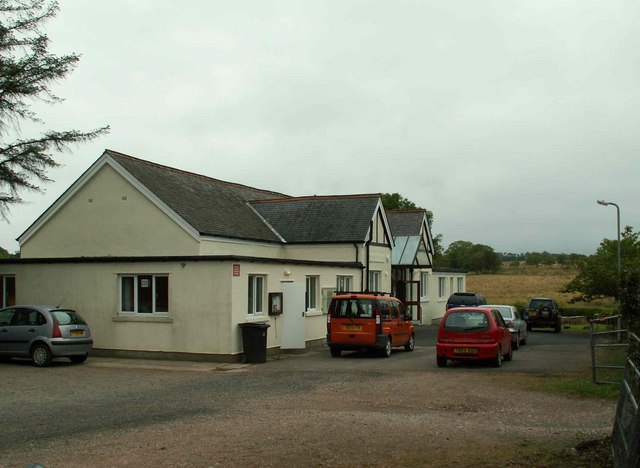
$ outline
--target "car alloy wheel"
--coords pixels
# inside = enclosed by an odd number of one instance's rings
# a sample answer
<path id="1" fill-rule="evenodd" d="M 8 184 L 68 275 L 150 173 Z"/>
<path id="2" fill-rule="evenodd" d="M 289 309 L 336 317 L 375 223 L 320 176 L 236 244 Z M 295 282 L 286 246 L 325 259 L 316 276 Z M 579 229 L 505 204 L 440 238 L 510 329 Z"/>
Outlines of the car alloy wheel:
<path id="1" fill-rule="evenodd" d="M 46 367 L 50 365 L 52 361 L 53 357 L 50 351 L 46 345 L 40 344 L 34 345 L 31 355 L 31 359 L 34 365 L 38 367 Z"/>
<path id="2" fill-rule="evenodd" d="M 404 346 L 405 351 L 410 352 L 414 351 L 415 347 L 415 336 L 412 334 L 410 337 L 409 342 Z"/>
<path id="3" fill-rule="evenodd" d="M 391 348 L 392 348 L 391 344 L 391 340 L 389 336 L 388 338 L 387 336 L 385 345 L 382 351 L 382 356 L 387 358 L 390 357 L 391 353 Z"/>

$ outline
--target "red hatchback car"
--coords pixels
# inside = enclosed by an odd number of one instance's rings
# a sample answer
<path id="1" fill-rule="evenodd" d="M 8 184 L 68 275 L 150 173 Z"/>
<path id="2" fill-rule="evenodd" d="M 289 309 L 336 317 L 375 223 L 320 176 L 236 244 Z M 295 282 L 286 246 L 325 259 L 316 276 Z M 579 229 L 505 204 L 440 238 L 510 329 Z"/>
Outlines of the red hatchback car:
<path id="1" fill-rule="evenodd" d="M 500 367 L 503 360 L 510 361 L 513 355 L 511 334 L 502 316 L 497 310 L 483 307 L 462 307 L 447 310 L 441 322 L 437 340 L 437 365 L 444 368 L 449 360 L 490 360 L 494 367 Z"/>

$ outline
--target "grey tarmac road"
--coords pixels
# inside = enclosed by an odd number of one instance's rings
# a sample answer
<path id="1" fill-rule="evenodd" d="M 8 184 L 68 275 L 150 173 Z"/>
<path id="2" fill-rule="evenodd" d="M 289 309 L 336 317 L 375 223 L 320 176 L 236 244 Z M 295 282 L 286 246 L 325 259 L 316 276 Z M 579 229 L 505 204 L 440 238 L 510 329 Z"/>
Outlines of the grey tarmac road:
<path id="1" fill-rule="evenodd" d="M 36 369 L 26 361 L 15 360 L 0 364 L 0 417 L 0 466 L 21 466 L 38 461 L 46 466 L 212 466 L 216 465 L 255 466 L 328 466 L 345 464 L 360 465 L 410 465 L 424 455 L 423 445 L 440 457 L 418 465 L 447 467 L 460 443 L 455 435 L 469 432 L 463 446 L 482 454 L 487 445 L 500 446 L 504 434 L 522 434 L 522 440 L 544 439 L 543 428 L 551 426 L 563 443 L 608 433 L 616 402 L 587 402 L 536 394 L 529 406 L 521 406 L 522 393 L 497 389 L 491 377 L 512 373 L 563 374 L 589 367 L 589 337 L 539 331 L 530 334 L 529 343 L 514 353 L 514 360 L 497 369 L 475 364 L 453 364 L 440 370 L 435 363 L 435 327 L 418 327 L 416 351 L 410 353 L 397 349 L 388 360 L 371 353 L 343 353 L 343 357 L 332 359 L 327 348 L 270 358 L 266 364 L 241 365 L 91 358 L 82 366 L 60 361 L 50 368 Z M 494 421 L 495 440 L 482 428 L 485 420 Z M 559 423 L 557 413 L 571 411 L 571 415 Z M 335 441 L 329 447 L 312 441 Z M 504 411 L 512 406 L 514 418 Z M 502 399 L 492 400 L 498 390 Z M 366 439 L 378 441 L 370 447 Z M 466 389 L 453 399 L 451 394 Z"/>

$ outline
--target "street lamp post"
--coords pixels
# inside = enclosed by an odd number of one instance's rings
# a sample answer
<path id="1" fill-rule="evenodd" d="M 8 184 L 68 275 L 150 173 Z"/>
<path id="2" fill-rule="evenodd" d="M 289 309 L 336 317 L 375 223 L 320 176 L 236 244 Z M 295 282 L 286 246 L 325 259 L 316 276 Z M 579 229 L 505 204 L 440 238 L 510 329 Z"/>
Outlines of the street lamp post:
<path id="1" fill-rule="evenodd" d="M 615 203 L 611 202 L 607 202 L 603 200 L 597 200 L 598 204 L 605 206 L 611 205 L 616 207 L 617 213 L 617 242 L 618 240 L 617 247 L 617 267 L 618 277 L 620 281 L 621 267 L 621 256 L 620 223 L 620 211 L 619 206 Z"/>

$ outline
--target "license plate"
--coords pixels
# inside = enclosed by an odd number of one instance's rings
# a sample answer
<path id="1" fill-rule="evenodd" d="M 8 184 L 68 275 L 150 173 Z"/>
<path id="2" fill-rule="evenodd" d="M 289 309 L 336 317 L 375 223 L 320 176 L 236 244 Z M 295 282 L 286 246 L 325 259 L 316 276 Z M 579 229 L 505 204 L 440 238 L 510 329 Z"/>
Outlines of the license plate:
<path id="1" fill-rule="evenodd" d="M 84 336 L 84 330 L 72 330 L 71 332 L 71 336 Z"/>
<path id="2" fill-rule="evenodd" d="M 530 311 L 529 314 L 530 317 L 535 317 L 537 316 L 537 312 L 535 311 Z"/>
<path id="3" fill-rule="evenodd" d="M 343 331 L 359 331 L 361 330 L 361 326 L 357 325 L 345 325 L 342 327 Z"/>
<path id="4" fill-rule="evenodd" d="M 465 355 L 476 355 L 478 352 L 477 348 L 460 347 L 458 348 L 454 348 L 454 354 Z"/>

